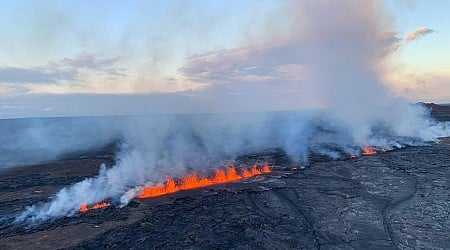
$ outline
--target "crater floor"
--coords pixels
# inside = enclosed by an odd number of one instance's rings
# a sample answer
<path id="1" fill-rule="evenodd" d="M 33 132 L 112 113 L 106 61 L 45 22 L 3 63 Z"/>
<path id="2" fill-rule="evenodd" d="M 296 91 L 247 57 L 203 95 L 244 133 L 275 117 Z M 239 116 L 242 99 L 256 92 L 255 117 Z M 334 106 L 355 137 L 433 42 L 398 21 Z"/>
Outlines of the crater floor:
<path id="1" fill-rule="evenodd" d="M 275 167 L 272 173 L 233 183 L 186 191 L 152 199 L 135 199 L 126 208 L 108 207 L 45 223 L 37 227 L 9 226 L 4 220 L 0 229 L 0 249 L 53 249 L 57 248 L 82 249 L 117 248 L 136 249 L 171 248 L 284 249 L 288 248 L 329 249 L 390 249 L 403 248 L 448 249 L 450 242 L 450 138 L 444 138 L 441 143 L 419 147 L 411 147 L 364 157 L 339 161 L 317 162 L 304 169 L 298 170 L 279 167 L 287 164 L 287 158 L 279 152 L 273 152 L 272 163 Z M 46 200 L 62 187 L 70 185 L 89 176 L 95 175 L 101 162 L 112 162 L 112 155 L 102 154 L 83 158 L 61 161 L 0 172 L 0 212 L 4 217 L 18 212 L 25 206 Z"/>

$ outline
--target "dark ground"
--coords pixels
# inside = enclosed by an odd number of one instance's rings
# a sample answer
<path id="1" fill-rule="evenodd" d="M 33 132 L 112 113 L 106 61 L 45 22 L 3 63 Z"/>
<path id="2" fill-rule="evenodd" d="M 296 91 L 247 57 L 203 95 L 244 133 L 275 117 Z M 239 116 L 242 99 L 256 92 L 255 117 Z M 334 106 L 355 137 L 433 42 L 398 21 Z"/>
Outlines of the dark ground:
<path id="1" fill-rule="evenodd" d="M 431 114 L 436 120 L 441 121 L 450 121 L 450 106 L 449 104 L 445 105 L 439 105 L 432 103 L 427 103 L 426 106 L 428 108 L 431 110 Z"/>
<path id="2" fill-rule="evenodd" d="M 240 158 L 243 163 L 263 158 L 275 165 L 272 173 L 235 183 L 187 191 L 152 199 L 136 199 L 124 208 L 109 207 L 42 224 L 32 228 L 0 226 L 0 249 L 53 249 L 58 248 L 95 249 L 108 248 L 141 249 L 163 248 L 176 249 L 301 249 L 397 249 L 413 248 L 424 249 L 450 249 L 450 138 L 444 138 L 441 143 L 420 147 L 411 147 L 364 157 L 339 161 L 316 162 L 304 170 L 290 170 L 288 158 L 281 152 L 277 151 Z M 96 174 L 101 162 L 112 162 L 112 148 L 80 159 L 63 160 L 37 166 L 18 168 L 0 173 L 0 214 L 4 215 L 22 211 L 24 206 L 46 200 L 61 188 Z"/>

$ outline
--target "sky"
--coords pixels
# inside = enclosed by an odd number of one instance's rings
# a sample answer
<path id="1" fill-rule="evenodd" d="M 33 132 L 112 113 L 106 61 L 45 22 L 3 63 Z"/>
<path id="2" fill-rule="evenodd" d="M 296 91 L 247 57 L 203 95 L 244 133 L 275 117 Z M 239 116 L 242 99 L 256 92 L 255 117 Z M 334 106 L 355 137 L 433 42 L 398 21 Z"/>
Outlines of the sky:
<path id="1" fill-rule="evenodd" d="M 283 0 L 211 1 L 48 1 L 12 1 L 0 0 L 0 38 L 0 118 L 39 116 L 61 116 L 234 111 L 277 110 L 320 106 L 320 101 L 303 93 L 308 91 L 308 62 L 304 58 L 301 42 L 303 36 L 310 35 L 297 27 L 302 25 L 301 16 L 296 1 Z M 383 15 L 379 15 L 380 34 L 387 34 L 396 47 L 377 67 L 383 82 L 397 95 L 411 102 L 423 101 L 427 102 L 450 103 L 450 48 L 450 2 L 438 0 L 369 0 L 380 6 Z M 265 99 L 275 99 L 278 101 L 254 101 Z"/>

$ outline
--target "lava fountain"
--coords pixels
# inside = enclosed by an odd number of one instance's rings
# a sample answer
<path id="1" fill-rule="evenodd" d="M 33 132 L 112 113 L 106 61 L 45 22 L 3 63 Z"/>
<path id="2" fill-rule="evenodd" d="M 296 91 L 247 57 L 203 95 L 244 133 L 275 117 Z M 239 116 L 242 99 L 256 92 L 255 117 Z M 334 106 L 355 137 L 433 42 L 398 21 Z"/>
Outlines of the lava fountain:
<path id="1" fill-rule="evenodd" d="M 272 172 L 268 164 L 261 167 L 254 166 L 249 169 L 245 169 L 239 174 L 234 166 L 229 167 L 228 170 L 215 170 L 215 174 L 211 177 L 206 177 L 200 178 L 194 173 L 191 174 L 176 180 L 170 178 L 166 179 L 165 184 L 143 187 L 142 192 L 136 196 L 139 198 L 148 198 L 155 197 L 177 192 L 183 190 L 189 190 L 219 184 L 227 183 L 252 177 L 258 175 Z M 89 206 L 85 202 L 80 206 L 79 211 L 84 212 L 91 210 L 102 208 L 110 206 L 111 204 L 105 201 Z"/>
<path id="2" fill-rule="evenodd" d="M 370 147 L 366 146 L 367 147 L 364 147 L 362 151 L 362 155 L 373 155 L 377 153 L 378 152 L 374 149 Z"/>
<path id="3" fill-rule="evenodd" d="M 183 190 L 188 190 L 193 189 L 200 188 L 213 185 L 226 183 L 248 178 L 265 173 L 271 172 L 269 165 L 265 165 L 261 168 L 254 166 L 248 170 L 244 170 L 240 173 L 237 172 L 235 167 L 230 167 L 227 171 L 223 170 L 216 170 L 214 176 L 210 177 L 199 178 L 195 173 L 191 174 L 176 181 L 172 179 L 168 178 L 165 182 L 165 184 L 144 187 L 141 193 L 136 197 L 141 198 L 147 198 L 165 195 Z"/>
<path id="4" fill-rule="evenodd" d="M 88 207 L 86 203 L 83 203 L 80 207 L 80 212 L 88 212 L 86 211 L 91 210 L 107 207 L 111 205 L 111 204 L 105 201 L 102 202 L 98 203 L 97 203 L 89 207 Z"/>

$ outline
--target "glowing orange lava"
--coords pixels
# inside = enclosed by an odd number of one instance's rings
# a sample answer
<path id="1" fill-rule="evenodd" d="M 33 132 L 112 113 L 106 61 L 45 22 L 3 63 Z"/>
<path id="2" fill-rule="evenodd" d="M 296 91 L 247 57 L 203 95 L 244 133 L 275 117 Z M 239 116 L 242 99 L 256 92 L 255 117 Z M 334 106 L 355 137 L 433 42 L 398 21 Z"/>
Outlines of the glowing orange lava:
<path id="1" fill-rule="evenodd" d="M 159 196 L 176 192 L 182 190 L 186 190 L 193 189 L 219 184 L 240 180 L 246 178 L 252 177 L 258 175 L 271 172 L 271 170 L 268 165 L 264 165 L 261 169 L 255 166 L 248 170 L 243 170 L 242 173 L 238 173 L 234 167 L 230 167 L 228 171 L 220 170 L 216 170 L 215 175 L 209 178 L 200 178 L 194 173 L 187 176 L 176 182 L 172 179 L 168 178 L 163 186 L 162 184 L 159 185 L 144 187 L 141 193 L 136 197 L 141 198 L 147 198 Z"/>
<path id="2" fill-rule="evenodd" d="M 97 209 L 105 207 L 112 205 L 111 204 L 105 201 L 99 203 L 92 205 L 94 206 L 88 207 L 86 203 L 83 203 L 80 207 L 80 212 L 85 212 L 89 210 Z"/>
<path id="3" fill-rule="evenodd" d="M 377 153 L 377 151 L 370 147 L 367 146 L 363 148 L 362 155 L 373 155 Z"/>

